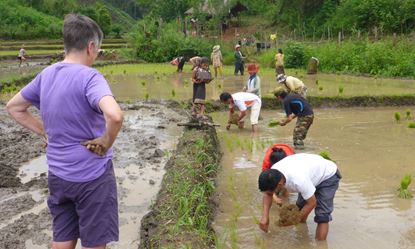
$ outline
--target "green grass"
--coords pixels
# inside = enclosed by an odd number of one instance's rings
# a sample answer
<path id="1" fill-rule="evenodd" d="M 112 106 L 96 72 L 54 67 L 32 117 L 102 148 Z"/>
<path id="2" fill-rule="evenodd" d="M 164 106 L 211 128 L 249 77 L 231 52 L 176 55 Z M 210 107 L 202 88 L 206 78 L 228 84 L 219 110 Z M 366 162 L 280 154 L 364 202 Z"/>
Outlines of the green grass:
<path id="1" fill-rule="evenodd" d="M 157 210 L 158 215 L 155 217 L 160 224 L 157 228 L 157 233 L 152 235 L 149 239 L 149 248 L 181 248 L 177 246 L 186 244 L 186 248 L 209 248 L 214 244 L 215 236 L 209 226 L 209 222 L 213 215 L 210 204 L 210 199 L 215 190 L 214 177 L 219 166 L 219 155 L 217 149 L 216 139 L 213 139 L 211 133 L 200 130 L 187 130 L 184 135 L 178 147 L 180 150 L 174 153 L 175 156 L 163 181 L 163 188 L 158 199 L 153 207 Z"/>

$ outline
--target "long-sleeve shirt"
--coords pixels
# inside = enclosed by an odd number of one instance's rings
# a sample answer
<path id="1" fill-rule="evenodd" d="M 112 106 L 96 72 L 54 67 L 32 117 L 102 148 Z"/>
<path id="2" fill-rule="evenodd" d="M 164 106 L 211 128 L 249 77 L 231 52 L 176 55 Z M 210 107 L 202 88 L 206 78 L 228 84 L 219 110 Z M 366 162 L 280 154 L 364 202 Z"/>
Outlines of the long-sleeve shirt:
<path id="1" fill-rule="evenodd" d="M 234 55 L 235 59 L 235 63 L 243 63 L 243 56 L 241 52 L 240 51 L 236 51 Z"/>
<path id="2" fill-rule="evenodd" d="M 302 91 L 305 86 L 303 82 L 299 79 L 291 76 L 287 76 L 284 86 L 285 85 L 287 89 L 288 90 L 292 92 L 298 93 Z"/>

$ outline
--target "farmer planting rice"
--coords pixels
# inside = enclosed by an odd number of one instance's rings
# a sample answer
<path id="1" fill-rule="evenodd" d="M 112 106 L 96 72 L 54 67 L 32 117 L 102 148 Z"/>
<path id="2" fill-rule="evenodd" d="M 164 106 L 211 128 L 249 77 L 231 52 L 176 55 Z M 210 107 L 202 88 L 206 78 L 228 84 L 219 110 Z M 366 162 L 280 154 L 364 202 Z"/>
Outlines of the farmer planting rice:
<path id="1" fill-rule="evenodd" d="M 298 94 L 292 93 L 288 93 L 284 88 L 278 88 L 274 93 L 276 98 L 281 101 L 286 114 L 286 118 L 279 122 L 280 126 L 284 126 L 290 122 L 294 119 L 297 118 L 296 126 L 295 126 L 293 134 L 293 143 L 296 149 L 304 149 L 304 141 L 303 141 L 306 137 L 309 129 L 313 122 L 314 118 L 314 113 L 310 105 L 303 97 Z"/>
<path id="2" fill-rule="evenodd" d="M 47 143 L 47 160 L 49 168 L 48 179 L 49 193 L 48 204 L 53 220 L 53 249 L 75 249 L 79 237 L 83 248 L 105 248 L 107 243 L 118 240 L 119 236 L 118 225 L 118 211 L 116 181 L 112 161 L 112 146 L 122 125 L 123 119 L 123 114 L 114 98 L 106 80 L 99 72 L 91 67 L 97 57 L 103 36 L 101 29 L 92 19 L 81 15 L 71 14 L 66 16 L 63 29 L 63 35 L 66 57 L 62 63 L 57 63 L 43 70 L 39 75 L 8 102 L 7 107 L 10 114 L 23 126 L 43 137 Z M 41 121 L 34 117 L 27 110 L 32 104 L 41 111 Z"/>
<path id="3" fill-rule="evenodd" d="M 261 108 L 261 99 L 256 95 L 252 93 L 242 92 L 235 93 L 231 95 L 231 94 L 227 92 L 223 92 L 220 96 L 220 101 L 228 105 L 230 109 L 229 112 L 229 119 L 228 124 L 225 128 L 229 130 L 232 122 L 233 115 L 235 111 L 235 105 L 239 109 L 240 113 L 237 120 L 239 128 L 243 128 L 244 120 L 247 110 L 251 109 L 250 119 L 253 133 L 256 133 L 258 129 L 258 121 Z"/>
<path id="4" fill-rule="evenodd" d="M 306 98 L 307 88 L 301 80 L 295 77 L 291 76 L 287 76 L 283 74 L 278 74 L 277 77 L 277 82 L 283 86 L 286 90 L 287 92 L 294 93 L 301 95 L 304 98 Z"/>
<path id="5" fill-rule="evenodd" d="M 326 240 L 329 229 L 329 223 L 332 219 L 331 213 L 333 212 L 333 200 L 338 187 L 341 176 L 335 163 L 318 155 L 301 153 L 289 156 L 284 158 L 272 166 L 271 169 L 266 170 L 261 173 L 258 180 L 259 189 L 263 194 L 263 208 L 262 215 L 259 226 L 264 232 L 268 232 L 269 222 L 269 215 L 273 200 L 274 193 L 280 191 L 284 186 L 289 191 L 299 193 L 296 204 L 300 210 L 301 222 L 306 222 L 308 216 L 314 208 L 315 214 L 314 221 L 318 224 L 316 230 L 316 240 Z"/>

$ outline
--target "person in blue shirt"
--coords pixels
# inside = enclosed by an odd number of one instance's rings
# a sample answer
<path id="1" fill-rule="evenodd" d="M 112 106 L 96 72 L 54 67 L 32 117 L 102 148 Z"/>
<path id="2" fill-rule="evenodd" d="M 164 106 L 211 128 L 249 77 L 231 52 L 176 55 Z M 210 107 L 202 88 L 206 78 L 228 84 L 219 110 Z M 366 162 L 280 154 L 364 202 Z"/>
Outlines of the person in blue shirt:
<path id="1" fill-rule="evenodd" d="M 275 97 L 282 102 L 286 115 L 285 119 L 281 120 L 280 125 L 284 126 L 290 122 L 294 119 L 297 118 L 296 126 L 295 126 L 293 134 L 293 142 L 296 149 L 304 149 L 304 140 L 306 137 L 309 129 L 313 122 L 314 118 L 314 113 L 310 104 L 301 95 L 294 93 L 288 93 L 284 88 L 278 88 L 274 93 Z"/>

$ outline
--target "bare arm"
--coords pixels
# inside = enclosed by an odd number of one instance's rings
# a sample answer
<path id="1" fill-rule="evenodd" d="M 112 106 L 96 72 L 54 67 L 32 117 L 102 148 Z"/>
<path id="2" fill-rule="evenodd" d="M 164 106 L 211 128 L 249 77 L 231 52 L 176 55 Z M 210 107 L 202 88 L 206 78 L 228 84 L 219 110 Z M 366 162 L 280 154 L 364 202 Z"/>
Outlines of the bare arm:
<path id="1" fill-rule="evenodd" d="M 247 111 L 246 110 L 244 111 L 240 111 L 239 118 L 238 117 L 238 122 L 242 122 L 241 121 L 246 115 Z"/>
<path id="2" fill-rule="evenodd" d="M 42 121 L 39 119 L 34 117 L 28 110 L 31 105 L 31 103 L 24 98 L 19 91 L 7 104 L 6 108 L 8 112 L 19 124 L 39 135 L 45 139 L 47 138 Z"/>
<path id="3" fill-rule="evenodd" d="M 263 193 L 263 208 L 262 215 L 259 226 L 260 226 L 260 229 L 265 232 L 268 232 L 269 222 L 269 215 L 270 209 L 272 205 L 273 195 L 273 193 Z"/>
<path id="4" fill-rule="evenodd" d="M 280 126 L 284 126 L 290 122 L 295 118 L 296 118 L 296 115 L 294 114 L 290 114 L 288 117 L 280 122 Z"/>
<path id="5" fill-rule="evenodd" d="M 100 156 L 104 156 L 108 150 L 113 144 L 122 126 L 123 120 L 123 113 L 120 108 L 118 104 L 112 96 L 104 96 L 99 102 L 99 106 L 103 113 L 104 113 L 104 117 L 106 122 L 106 130 L 103 136 L 90 141 L 82 142 L 89 149 Z"/>
<path id="6" fill-rule="evenodd" d="M 311 195 L 313 196 L 306 200 L 306 204 L 305 205 L 301 210 L 301 216 L 302 214 L 301 222 L 306 222 L 308 216 L 312 210 L 316 207 L 316 203 L 317 201 L 315 195 Z"/>

